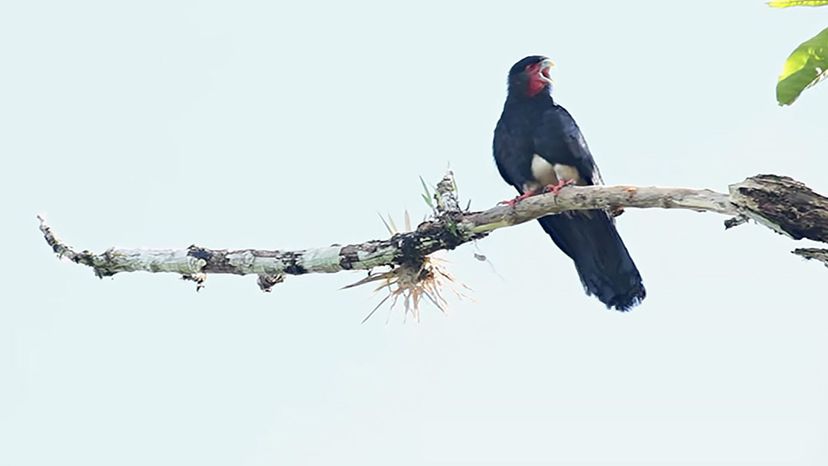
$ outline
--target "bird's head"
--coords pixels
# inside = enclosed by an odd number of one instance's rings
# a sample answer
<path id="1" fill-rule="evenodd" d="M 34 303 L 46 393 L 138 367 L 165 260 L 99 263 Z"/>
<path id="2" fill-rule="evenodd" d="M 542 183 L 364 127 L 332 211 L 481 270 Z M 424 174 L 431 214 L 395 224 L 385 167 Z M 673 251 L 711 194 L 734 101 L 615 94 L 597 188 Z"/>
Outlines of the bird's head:
<path id="1" fill-rule="evenodd" d="M 509 73 L 509 91 L 513 94 L 532 97 L 545 90 L 551 88 L 552 80 L 550 77 L 550 69 L 554 66 L 554 62 L 545 56 L 535 55 L 524 58 L 513 65 Z"/>

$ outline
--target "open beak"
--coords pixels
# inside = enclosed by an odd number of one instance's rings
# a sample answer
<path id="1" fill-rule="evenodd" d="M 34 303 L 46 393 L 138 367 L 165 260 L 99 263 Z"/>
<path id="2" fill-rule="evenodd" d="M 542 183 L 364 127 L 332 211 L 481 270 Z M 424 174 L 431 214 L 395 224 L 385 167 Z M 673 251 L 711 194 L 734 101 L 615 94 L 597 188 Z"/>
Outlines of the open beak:
<path id="1" fill-rule="evenodd" d="M 539 73 L 542 79 L 550 83 L 553 82 L 550 76 L 550 69 L 555 66 L 555 63 L 550 59 L 547 58 L 540 62 L 540 66 Z"/>

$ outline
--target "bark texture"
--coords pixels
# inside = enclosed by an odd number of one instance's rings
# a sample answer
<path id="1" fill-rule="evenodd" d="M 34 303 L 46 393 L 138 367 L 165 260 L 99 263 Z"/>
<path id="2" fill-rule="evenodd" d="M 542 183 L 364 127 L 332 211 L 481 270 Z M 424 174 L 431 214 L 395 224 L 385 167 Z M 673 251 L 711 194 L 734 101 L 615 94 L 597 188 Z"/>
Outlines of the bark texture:
<path id="1" fill-rule="evenodd" d="M 802 183 L 788 177 L 773 175 L 760 175 L 748 179 L 743 182 L 730 187 L 730 196 L 733 202 L 741 206 L 747 215 L 753 219 L 797 240 L 805 238 L 822 242 L 828 242 L 828 198 L 814 192 Z"/>

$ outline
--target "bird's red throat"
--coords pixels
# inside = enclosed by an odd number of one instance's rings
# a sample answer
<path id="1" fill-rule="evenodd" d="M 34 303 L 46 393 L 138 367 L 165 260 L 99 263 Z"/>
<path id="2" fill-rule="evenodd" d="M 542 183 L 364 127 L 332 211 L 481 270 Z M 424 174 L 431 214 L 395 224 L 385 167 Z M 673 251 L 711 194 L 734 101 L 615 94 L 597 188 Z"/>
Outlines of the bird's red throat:
<path id="1" fill-rule="evenodd" d="M 532 97 L 547 89 L 550 84 L 549 68 L 548 67 L 541 69 L 541 64 L 534 64 L 526 67 L 526 73 L 528 77 L 528 83 L 527 94 Z"/>

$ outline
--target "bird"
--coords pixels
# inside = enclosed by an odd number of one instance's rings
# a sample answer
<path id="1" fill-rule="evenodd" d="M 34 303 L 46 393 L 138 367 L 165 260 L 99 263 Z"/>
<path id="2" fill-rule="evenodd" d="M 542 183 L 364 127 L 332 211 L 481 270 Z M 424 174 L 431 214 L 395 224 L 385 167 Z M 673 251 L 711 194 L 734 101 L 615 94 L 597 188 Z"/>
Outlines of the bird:
<path id="1" fill-rule="evenodd" d="M 524 58 L 513 65 L 509 71 L 507 98 L 494 132 L 493 147 L 494 160 L 502 178 L 517 189 L 519 196 L 505 203 L 513 206 L 527 197 L 551 191 L 556 194 L 567 185 L 602 185 L 603 181 L 595 161 L 580 129 L 568 111 L 553 99 L 550 72 L 555 63 L 545 56 L 533 55 Z M 614 216 L 604 210 L 567 211 L 538 218 L 543 229 L 558 247 L 573 261 L 581 282 L 587 295 L 593 295 L 610 309 L 626 312 L 641 302 L 646 296 L 646 291 L 640 274 L 616 228 Z"/>

